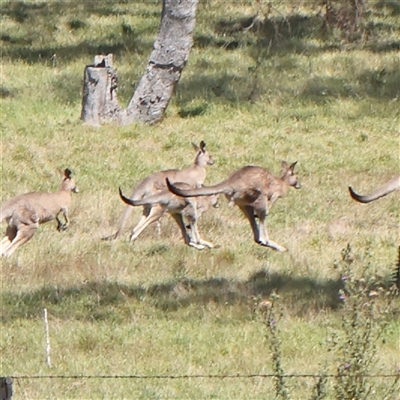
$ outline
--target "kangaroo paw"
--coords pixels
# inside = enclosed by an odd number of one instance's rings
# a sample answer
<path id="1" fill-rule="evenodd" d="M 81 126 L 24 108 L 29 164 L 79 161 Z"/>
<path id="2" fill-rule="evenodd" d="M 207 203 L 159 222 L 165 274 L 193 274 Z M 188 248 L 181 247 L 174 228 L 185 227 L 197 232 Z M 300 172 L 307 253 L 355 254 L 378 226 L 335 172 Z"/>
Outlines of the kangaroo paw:
<path id="1" fill-rule="evenodd" d="M 259 240 L 258 243 L 259 244 L 263 246 L 268 247 L 275 250 L 280 252 L 284 252 L 288 250 L 284 247 L 270 240 L 266 241 L 267 242 Z"/>
<path id="2" fill-rule="evenodd" d="M 64 232 L 63 231 L 67 230 L 68 226 L 67 224 L 60 224 L 57 226 L 57 230 L 60 232 Z"/>
<path id="3" fill-rule="evenodd" d="M 205 249 L 205 246 L 204 245 L 192 242 L 189 242 L 188 245 L 197 249 L 197 250 L 201 250 Z"/>
<path id="4" fill-rule="evenodd" d="M 200 244 L 208 248 L 214 248 L 214 247 L 213 243 L 203 240 L 202 241 L 201 239 Z"/>

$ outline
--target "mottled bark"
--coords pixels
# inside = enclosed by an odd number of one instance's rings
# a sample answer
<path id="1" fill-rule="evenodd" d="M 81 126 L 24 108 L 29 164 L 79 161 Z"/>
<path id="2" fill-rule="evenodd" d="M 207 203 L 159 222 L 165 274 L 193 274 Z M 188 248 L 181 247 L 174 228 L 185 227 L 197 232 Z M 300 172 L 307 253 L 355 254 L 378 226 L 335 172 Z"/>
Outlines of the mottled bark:
<path id="1" fill-rule="evenodd" d="M 193 42 L 193 32 L 195 25 L 195 17 L 198 0 L 164 0 L 160 29 L 154 44 L 147 68 L 126 110 L 125 115 L 122 120 L 122 124 L 128 124 L 134 121 L 139 121 L 147 123 L 155 123 L 162 119 L 175 88 L 181 76 L 182 71 L 187 62 Z"/>

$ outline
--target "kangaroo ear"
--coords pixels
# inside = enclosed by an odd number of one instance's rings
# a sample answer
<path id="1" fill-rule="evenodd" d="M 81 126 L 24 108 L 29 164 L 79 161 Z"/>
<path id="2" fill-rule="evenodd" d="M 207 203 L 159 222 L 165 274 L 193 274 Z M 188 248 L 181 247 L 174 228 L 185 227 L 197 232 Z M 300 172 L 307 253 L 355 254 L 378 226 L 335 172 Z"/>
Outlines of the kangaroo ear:
<path id="1" fill-rule="evenodd" d="M 297 162 L 297 161 L 293 163 L 292 163 L 289 168 L 289 169 L 293 171 L 295 166 L 296 166 Z"/>
<path id="2" fill-rule="evenodd" d="M 200 149 L 204 152 L 205 151 L 206 143 L 202 140 L 200 143 Z"/>
<path id="3" fill-rule="evenodd" d="M 202 149 L 198 148 L 200 147 L 198 146 L 193 142 L 192 141 L 192 145 L 196 152 L 200 151 Z"/>
<path id="4" fill-rule="evenodd" d="M 284 171 L 288 170 L 289 168 L 289 164 L 285 161 L 281 161 L 281 166 Z"/>
<path id="5" fill-rule="evenodd" d="M 68 168 L 66 170 L 65 168 L 64 175 L 65 177 L 69 179 L 71 176 L 72 175 L 72 171 Z"/>

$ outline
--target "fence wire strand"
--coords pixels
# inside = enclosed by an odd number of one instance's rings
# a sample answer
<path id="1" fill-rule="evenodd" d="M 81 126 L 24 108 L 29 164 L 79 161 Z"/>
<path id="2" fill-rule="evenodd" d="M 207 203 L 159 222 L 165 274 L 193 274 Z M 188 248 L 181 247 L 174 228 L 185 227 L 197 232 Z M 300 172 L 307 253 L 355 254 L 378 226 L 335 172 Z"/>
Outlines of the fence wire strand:
<path id="1" fill-rule="evenodd" d="M 355 375 L 347 374 L 286 374 L 282 375 L 272 374 L 201 374 L 185 375 L 187 374 L 179 375 L 36 375 L 28 376 L 30 375 L 8 376 L 14 380 L 45 379 L 172 379 L 197 379 L 201 378 L 210 379 L 237 379 L 260 378 L 274 378 L 278 377 L 283 378 L 303 378 L 301 379 L 310 378 L 329 378 L 327 379 L 351 376 L 365 378 L 395 378 L 400 379 L 400 373 L 395 374 L 353 374 Z"/>

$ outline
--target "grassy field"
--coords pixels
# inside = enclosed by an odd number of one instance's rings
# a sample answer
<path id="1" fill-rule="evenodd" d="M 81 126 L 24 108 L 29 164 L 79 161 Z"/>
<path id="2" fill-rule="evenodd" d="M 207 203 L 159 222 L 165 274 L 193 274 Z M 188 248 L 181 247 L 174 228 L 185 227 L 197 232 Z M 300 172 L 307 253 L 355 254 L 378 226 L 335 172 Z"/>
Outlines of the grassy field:
<path id="1" fill-rule="evenodd" d="M 259 377 L 213 378 L 189 376 L 273 374 L 271 339 L 257 304 L 278 292 L 279 333 L 284 371 L 289 374 L 336 373 L 342 359 L 332 344 L 332 337 L 344 334 L 343 321 L 347 312 L 338 296 L 343 284 L 337 263 L 349 242 L 354 252 L 353 273 L 366 279 L 376 278 L 387 288 L 395 268 L 399 238 L 399 200 L 396 193 L 365 206 L 351 200 L 346 189 L 350 185 L 363 194 L 399 171 L 400 28 L 398 3 L 389 1 L 369 2 L 360 36 L 349 38 L 336 29 L 323 34 L 321 9 L 306 2 L 254 2 L 200 1 L 193 49 L 164 121 L 158 125 L 90 128 L 79 121 L 83 71 L 97 52 L 113 52 L 118 71 L 120 104 L 127 104 L 145 68 L 159 24 L 160 1 L 115 2 L 111 1 L 83 2 L 2 1 L 1 136 L 1 201 L 26 191 L 56 191 L 60 181 L 58 169 L 72 168 L 81 193 L 74 195 L 69 229 L 60 235 L 52 222 L 42 226 L 32 240 L 10 258 L 1 260 L 1 376 L 27 376 L 14 381 L 14 399 L 276 399 L 273 379 Z M 105 242 L 100 238 L 115 231 L 124 208 L 117 194 L 120 185 L 125 193 L 152 171 L 189 166 L 195 158 L 191 143 L 204 140 L 216 163 L 208 168 L 207 184 L 223 180 L 234 170 L 248 164 L 260 165 L 279 175 L 281 161 L 297 161 L 302 190 L 292 190 L 273 207 L 267 222 L 271 238 L 290 250 L 281 254 L 254 244 L 247 221 L 221 198 L 221 207 L 205 213 L 198 224 L 201 235 L 218 247 L 200 252 L 184 245 L 171 217 L 163 217 L 160 234 L 153 225 L 132 245 L 128 231 L 119 241 Z M 396 374 L 400 367 L 400 298 L 387 299 L 383 294 L 375 299 L 376 357 L 368 370 L 372 374 Z M 316 378 L 287 379 L 291 399 L 311 399 Z M 256 14 L 274 21 L 272 35 L 268 26 L 250 30 L 243 29 L 243 20 Z M 375 398 L 383 398 L 393 383 L 393 378 L 369 378 Z M 48 310 L 52 367 L 46 365 L 43 308 Z M 328 379 L 326 399 L 334 399 L 335 379 Z M 144 379 L 102 379 L 96 376 L 149 376 Z M 141 212 L 135 209 L 129 223 L 132 228 Z M 35 378 L 39 376 L 79 376 L 87 378 Z M 189 377 L 178 379 L 160 379 L 160 375 Z"/>

